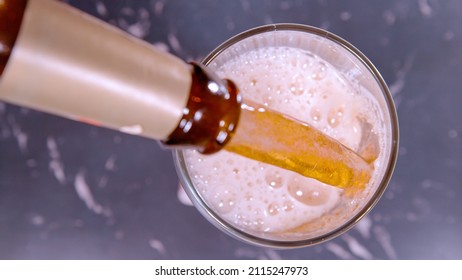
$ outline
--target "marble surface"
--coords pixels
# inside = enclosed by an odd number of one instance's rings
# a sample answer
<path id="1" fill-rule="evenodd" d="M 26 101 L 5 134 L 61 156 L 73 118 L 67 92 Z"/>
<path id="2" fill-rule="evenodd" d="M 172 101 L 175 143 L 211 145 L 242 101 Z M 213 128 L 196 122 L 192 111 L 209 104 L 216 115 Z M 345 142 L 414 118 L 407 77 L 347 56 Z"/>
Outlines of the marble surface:
<path id="1" fill-rule="evenodd" d="M 336 0 L 300 1 L 217 1 L 207 0 L 195 1 L 69 0 L 70 4 L 186 60 L 199 60 L 226 39 L 244 30 L 264 24 L 280 22 L 302 23 L 327 29 L 351 42 L 370 58 L 385 78 L 393 94 L 399 115 L 401 138 L 397 167 L 387 190 L 378 205 L 354 228 L 342 236 L 317 246 L 291 250 L 275 250 L 250 246 L 229 237 L 207 222 L 195 209 L 180 202 L 177 193 L 178 182 L 170 151 L 164 150 L 154 141 L 82 124 L 31 110 L 0 103 L 0 258 L 9 259 L 462 259 L 462 93 L 462 6 L 458 0 L 439 1 L 435 0 L 347 1 Z"/>

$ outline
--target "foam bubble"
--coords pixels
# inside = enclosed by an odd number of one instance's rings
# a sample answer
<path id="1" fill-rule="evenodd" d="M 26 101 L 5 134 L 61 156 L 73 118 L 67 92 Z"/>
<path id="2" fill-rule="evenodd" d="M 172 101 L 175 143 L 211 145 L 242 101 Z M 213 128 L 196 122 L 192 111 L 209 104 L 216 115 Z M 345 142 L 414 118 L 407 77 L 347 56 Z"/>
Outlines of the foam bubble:
<path id="1" fill-rule="evenodd" d="M 219 213 L 224 214 L 230 213 L 233 209 L 235 205 L 235 197 L 234 193 L 226 189 L 224 189 L 216 192 L 213 198 L 213 203 L 215 207 L 215 208 Z"/>
<path id="2" fill-rule="evenodd" d="M 311 109 L 310 116 L 313 121 L 316 122 L 320 121 L 322 116 L 321 114 L 321 110 L 319 108 L 315 107 Z"/>
<path id="3" fill-rule="evenodd" d="M 336 128 L 340 123 L 342 120 L 344 113 L 344 111 L 343 107 L 338 107 L 336 108 L 331 108 L 331 109 L 328 114 L 327 118 L 328 122 L 328 125 L 332 127 L 332 128 Z"/>
<path id="4" fill-rule="evenodd" d="M 278 203 L 274 202 L 273 202 L 268 205 L 267 212 L 270 216 L 274 216 L 278 214 L 280 210 Z"/>
<path id="5" fill-rule="evenodd" d="M 327 203 L 329 199 L 330 193 L 329 189 L 326 188 L 324 184 L 316 183 L 308 184 L 302 180 L 295 176 L 288 185 L 288 193 L 296 200 L 306 205 L 311 206 L 318 206 L 323 205 Z"/>
<path id="6" fill-rule="evenodd" d="M 327 65 L 325 62 L 319 60 L 315 62 L 317 63 L 316 64 L 313 68 L 312 74 L 311 75 L 312 79 L 319 81 L 325 79 L 327 75 Z"/>
<path id="7" fill-rule="evenodd" d="M 275 173 L 270 172 L 266 174 L 265 179 L 266 182 L 268 186 L 269 186 L 272 188 L 280 188 L 282 187 L 284 182 L 283 179 L 283 178 L 277 170 Z"/>

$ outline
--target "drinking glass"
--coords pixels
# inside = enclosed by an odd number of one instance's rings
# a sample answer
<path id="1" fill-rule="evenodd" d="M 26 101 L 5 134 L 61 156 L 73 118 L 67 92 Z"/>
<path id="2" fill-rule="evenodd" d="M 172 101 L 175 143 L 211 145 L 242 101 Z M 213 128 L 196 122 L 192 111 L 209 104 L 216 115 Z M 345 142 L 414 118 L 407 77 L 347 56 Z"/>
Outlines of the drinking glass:
<path id="1" fill-rule="evenodd" d="M 191 177 L 183 150 L 174 150 L 174 159 L 181 184 L 196 208 L 213 224 L 226 233 L 240 240 L 256 245 L 281 248 L 291 248 L 307 246 L 317 244 L 333 238 L 343 233 L 352 227 L 366 215 L 376 204 L 384 192 L 390 180 L 396 162 L 399 136 L 397 115 L 391 95 L 383 79 L 378 71 L 366 56 L 345 40 L 327 31 L 314 27 L 296 24 L 272 24 L 255 28 L 242 33 L 226 41 L 208 55 L 202 63 L 213 70 L 234 57 L 242 53 L 270 46 L 296 48 L 310 52 L 331 64 L 336 70 L 347 78 L 356 89 L 369 92 L 371 96 L 378 103 L 381 113 L 381 124 L 384 134 L 384 146 L 381 167 L 375 170 L 378 179 L 358 196 L 351 198 L 344 197 L 336 207 L 313 221 L 294 231 L 276 233 L 260 232 L 238 227 L 224 218 L 208 203 L 196 188 Z"/>

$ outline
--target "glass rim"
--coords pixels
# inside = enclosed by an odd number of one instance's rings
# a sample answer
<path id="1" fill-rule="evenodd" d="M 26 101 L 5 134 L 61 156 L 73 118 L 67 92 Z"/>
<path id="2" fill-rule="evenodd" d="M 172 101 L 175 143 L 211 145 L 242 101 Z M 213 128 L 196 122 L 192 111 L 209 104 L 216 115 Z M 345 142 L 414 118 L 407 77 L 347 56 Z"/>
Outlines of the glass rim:
<path id="1" fill-rule="evenodd" d="M 313 34 L 325 38 L 347 50 L 350 54 L 354 55 L 373 76 L 380 88 L 386 104 L 391 124 L 391 141 L 390 154 L 387 160 L 387 166 L 378 186 L 374 193 L 355 215 L 336 228 L 326 233 L 316 237 L 299 240 L 280 240 L 268 239 L 250 234 L 234 226 L 223 219 L 213 210 L 209 207 L 195 188 L 188 173 L 182 150 L 173 150 L 173 156 L 176 169 L 182 186 L 196 208 L 206 219 L 227 234 L 233 237 L 250 244 L 275 248 L 295 248 L 309 246 L 321 243 L 334 238 L 349 230 L 361 220 L 378 202 L 385 191 L 389 183 L 397 161 L 399 140 L 399 132 L 397 112 L 390 92 L 384 80 L 378 70 L 366 56 L 350 43 L 342 38 L 328 31 L 308 25 L 288 23 L 273 24 L 265 25 L 253 28 L 238 34 L 225 41 L 206 56 L 201 62 L 206 66 L 225 50 L 239 42 L 247 38 L 264 33 L 278 31 L 296 31 Z"/>

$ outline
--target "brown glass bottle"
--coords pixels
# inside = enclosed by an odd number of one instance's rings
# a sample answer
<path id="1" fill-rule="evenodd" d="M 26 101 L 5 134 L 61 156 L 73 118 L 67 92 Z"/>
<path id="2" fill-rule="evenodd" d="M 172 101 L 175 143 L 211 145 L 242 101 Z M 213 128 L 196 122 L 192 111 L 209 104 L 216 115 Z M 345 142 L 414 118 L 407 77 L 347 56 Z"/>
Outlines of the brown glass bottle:
<path id="1" fill-rule="evenodd" d="M 198 64 L 187 64 L 168 54 L 157 51 L 150 46 L 84 14 L 63 3 L 47 0 L 3 0 L 0 8 L 0 100 L 86 122 L 160 140 L 168 147 L 182 146 L 194 148 L 204 153 L 212 153 L 218 151 L 228 142 L 236 127 L 240 113 L 240 97 L 235 86 L 230 82 L 221 80 Z M 36 77 L 40 73 L 42 81 L 26 88 L 20 84 L 30 77 Z M 9 59 L 17 40 L 18 54 Z M 1 77 L 9 60 L 13 67 Z M 24 59 L 21 54 L 33 54 Z M 99 109 L 99 101 L 106 109 Z M 102 43 L 106 43 L 106 47 L 101 47 Z M 79 46 L 79 42 L 87 42 Z"/>

